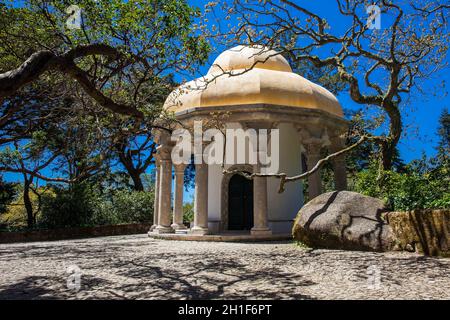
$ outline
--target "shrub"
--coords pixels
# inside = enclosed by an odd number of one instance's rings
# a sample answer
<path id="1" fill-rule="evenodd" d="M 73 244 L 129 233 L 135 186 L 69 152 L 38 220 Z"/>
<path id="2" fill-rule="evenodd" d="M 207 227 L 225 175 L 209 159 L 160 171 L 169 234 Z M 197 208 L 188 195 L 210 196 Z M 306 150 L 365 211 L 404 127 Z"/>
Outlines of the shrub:
<path id="1" fill-rule="evenodd" d="M 153 192 L 143 191 L 140 192 L 136 191 L 121 190 L 114 193 L 112 199 L 112 211 L 114 211 L 119 223 L 149 223 L 153 221 L 153 210 L 154 194 Z"/>
<path id="2" fill-rule="evenodd" d="M 15 200 L 10 203 L 6 206 L 6 211 L 0 215 L 0 225 L 6 225 L 8 230 L 13 231 L 17 230 L 18 231 L 27 228 L 27 213 L 24 205 L 23 194 L 23 187 L 19 185 L 15 188 L 16 195 Z M 39 198 L 34 192 L 30 192 L 29 194 L 32 204 L 33 210 L 36 215 L 36 219 L 39 220 L 40 218 L 40 211 L 38 211 L 39 207 L 40 207 Z M 51 189 L 44 188 L 38 188 L 36 192 L 42 196 L 40 197 L 50 197 L 55 195 Z"/>
<path id="3" fill-rule="evenodd" d="M 55 194 L 51 196 L 45 196 L 42 200 L 42 212 L 41 217 L 38 223 L 40 227 L 49 228 L 80 227 L 86 226 L 107 225 L 129 223 L 150 223 L 153 219 L 153 192 L 141 192 L 126 190 L 119 190 L 113 191 L 109 194 L 102 194 L 98 186 L 83 183 L 76 185 L 69 189 L 59 188 L 55 188 Z"/>
<path id="4" fill-rule="evenodd" d="M 94 187 L 86 183 L 81 183 L 75 185 L 68 189 L 60 188 L 55 188 L 55 196 L 42 196 L 42 208 L 41 219 L 38 221 L 39 227 L 50 228 L 79 227 L 105 224 L 109 224 L 115 220 L 113 215 L 105 216 L 104 204 L 101 196 Z"/>
<path id="5" fill-rule="evenodd" d="M 185 224 L 189 224 L 194 221 L 194 207 L 193 203 L 185 203 L 183 206 L 183 221 Z"/>
<path id="6" fill-rule="evenodd" d="M 13 201 L 17 194 L 17 192 L 15 184 L 13 183 L 4 182 L 1 176 L 0 177 L 0 214 L 5 213 L 7 210 L 7 206 Z"/>
<path id="7" fill-rule="evenodd" d="M 450 207 L 450 195 L 448 185 L 448 178 L 440 174 L 436 174 L 436 171 L 430 172 L 419 173 L 410 169 L 403 173 L 392 171 L 379 171 L 375 165 L 371 165 L 368 170 L 360 171 L 357 175 L 355 186 L 356 191 L 366 195 L 383 199 L 392 210 L 435 209 L 442 209 Z M 442 169 L 437 168 L 438 171 Z"/>

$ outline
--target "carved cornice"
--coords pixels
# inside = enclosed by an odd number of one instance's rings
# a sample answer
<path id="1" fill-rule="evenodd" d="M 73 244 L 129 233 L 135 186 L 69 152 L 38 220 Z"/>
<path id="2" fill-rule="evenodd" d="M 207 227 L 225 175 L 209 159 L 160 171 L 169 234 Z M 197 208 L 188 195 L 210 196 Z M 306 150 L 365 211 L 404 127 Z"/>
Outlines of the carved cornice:
<path id="1" fill-rule="evenodd" d="M 265 129 L 269 130 L 277 128 L 279 124 L 279 122 L 275 121 L 241 121 L 240 123 L 243 129 L 253 129 L 257 130 L 261 129 Z"/>
<path id="2" fill-rule="evenodd" d="M 176 118 L 187 127 L 191 126 L 194 120 L 210 119 L 212 112 L 226 112 L 228 115 L 226 123 L 236 122 L 240 123 L 245 122 L 255 122 L 274 123 L 277 125 L 280 123 L 288 123 L 320 125 L 335 129 L 341 132 L 347 130 L 349 122 L 343 118 L 334 115 L 322 110 L 296 107 L 294 108 L 288 106 L 264 104 L 245 104 L 247 105 L 224 106 L 201 108 L 194 108 L 176 113 Z"/>
<path id="3" fill-rule="evenodd" d="M 160 145 L 174 145 L 174 143 L 175 142 L 171 141 L 171 135 L 169 131 L 162 129 L 152 129 L 152 134 L 154 138 L 155 143 L 156 143 Z"/>

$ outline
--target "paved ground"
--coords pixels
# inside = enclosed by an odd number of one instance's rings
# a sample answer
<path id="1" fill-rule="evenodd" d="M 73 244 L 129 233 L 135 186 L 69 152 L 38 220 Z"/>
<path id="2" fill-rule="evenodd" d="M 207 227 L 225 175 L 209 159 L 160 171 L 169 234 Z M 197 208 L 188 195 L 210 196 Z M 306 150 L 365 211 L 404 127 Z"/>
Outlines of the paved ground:
<path id="1" fill-rule="evenodd" d="M 278 299 L 403 299 L 450 299 L 450 259 L 429 258 L 407 253 L 369 253 L 303 249 L 289 242 L 249 244 L 241 243 L 213 243 L 166 241 L 150 239 L 144 235 L 140 235 L 40 243 L 0 245 L 0 299 L 50 299 L 59 298 L 82 299 L 101 299 L 105 298 L 122 299 L 231 299 L 235 298 Z M 68 273 L 68 267 L 75 265 L 81 269 L 81 289 L 76 291 L 77 277 Z"/>

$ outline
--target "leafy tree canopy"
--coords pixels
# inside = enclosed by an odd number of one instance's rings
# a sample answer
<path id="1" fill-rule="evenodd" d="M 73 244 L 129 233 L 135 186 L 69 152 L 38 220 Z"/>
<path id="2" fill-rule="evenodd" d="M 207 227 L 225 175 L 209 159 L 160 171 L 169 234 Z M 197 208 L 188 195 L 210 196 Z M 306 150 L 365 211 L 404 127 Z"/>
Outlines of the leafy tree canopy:
<path id="1" fill-rule="evenodd" d="M 199 10 L 188 5 L 186 1 L 170 0 L 153 1 L 149 0 L 125 1 L 118 0 L 106 1 L 81 0 L 76 3 L 81 10 L 81 19 L 80 28 L 71 29 L 67 27 L 67 22 L 70 17 L 67 13 L 72 1 L 43 1 L 31 0 L 18 7 L 13 1 L 0 3 L 0 71 L 0 99 L 13 96 L 25 85 L 42 77 L 49 81 L 59 81 L 76 80 L 78 85 L 98 104 L 117 113 L 142 117 L 142 107 L 152 102 L 153 97 L 140 89 L 146 84 L 164 79 L 175 71 L 191 71 L 206 59 L 209 47 L 206 41 L 196 33 L 192 23 L 199 14 Z M 167 81 L 159 81 L 167 86 Z"/>

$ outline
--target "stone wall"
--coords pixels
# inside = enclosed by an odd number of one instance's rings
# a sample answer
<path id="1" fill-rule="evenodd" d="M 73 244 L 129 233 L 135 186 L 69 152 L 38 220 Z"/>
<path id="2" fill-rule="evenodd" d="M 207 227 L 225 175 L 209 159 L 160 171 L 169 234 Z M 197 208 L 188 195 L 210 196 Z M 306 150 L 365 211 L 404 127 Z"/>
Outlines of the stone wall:
<path id="1" fill-rule="evenodd" d="M 136 234 L 146 234 L 150 228 L 151 224 L 125 224 L 123 225 L 113 225 L 90 227 L 70 228 L 64 229 L 42 230 L 23 232 L 0 232 L 0 243 L 28 242 L 37 241 L 49 241 L 70 239 L 105 236 Z"/>
<path id="2" fill-rule="evenodd" d="M 450 210 L 415 210 L 407 212 L 390 212 L 386 214 L 385 218 L 392 229 L 396 239 L 398 249 L 402 250 L 413 251 L 427 255 L 438 256 L 443 256 L 450 257 Z"/>

